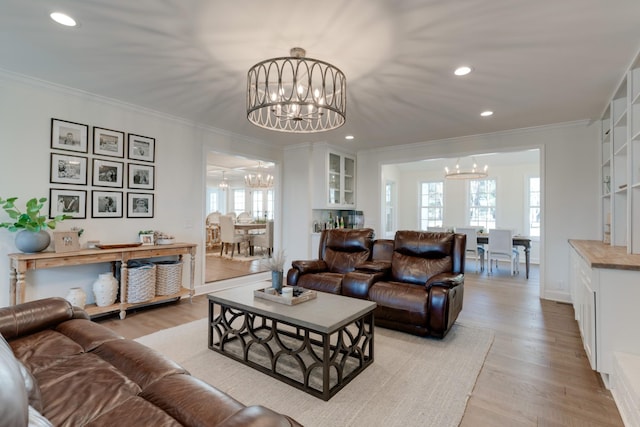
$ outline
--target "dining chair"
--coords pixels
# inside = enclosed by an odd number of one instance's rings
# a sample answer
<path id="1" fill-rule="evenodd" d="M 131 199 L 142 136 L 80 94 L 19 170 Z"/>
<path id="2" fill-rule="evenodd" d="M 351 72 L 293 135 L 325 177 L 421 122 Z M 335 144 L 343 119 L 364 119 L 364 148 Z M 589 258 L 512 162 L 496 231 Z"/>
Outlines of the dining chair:
<path id="1" fill-rule="evenodd" d="M 261 247 L 264 256 L 264 250 L 267 249 L 267 255 L 271 256 L 273 248 L 273 220 L 269 220 L 271 221 L 267 221 L 265 229 L 263 233 L 250 235 L 251 241 L 251 247 L 254 248 L 257 246 Z"/>
<path id="2" fill-rule="evenodd" d="M 244 224 L 252 223 L 254 220 L 250 213 L 245 211 L 246 212 L 242 212 L 237 216 L 236 221 L 237 223 Z"/>
<path id="3" fill-rule="evenodd" d="M 519 261 L 519 253 L 517 249 L 513 247 L 513 231 L 509 229 L 490 229 L 489 231 L 487 257 L 489 264 L 489 274 L 492 274 L 493 262 L 495 260 L 497 269 L 499 259 L 508 260 L 510 263 L 512 277 L 515 273 L 519 273 L 519 269 L 518 265 Z"/>
<path id="4" fill-rule="evenodd" d="M 219 219 L 221 214 L 218 210 L 207 215 L 206 222 L 206 234 L 207 238 L 206 240 L 206 244 L 207 250 L 211 248 L 216 244 L 220 242 L 219 223 Z"/>
<path id="5" fill-rule="evenodd" d="M 478 245 L 477 237 L 478 229 L 471 227 L 456 227 L 455 232 L 459 234 L 466 234 L 466 254 L 473 254 L 476 261 L 476 272 L 480 271 L 484 271 L 484 267 L 485 251 L 484 247 Z"/>
<path id="6" fill-rule="evenodd" d="M 221 250 L 220 255 L 222 256 L 225 247 L 228 253 L 228 246 L 231 245 L 232 247 L 231 258 L 233 258 L 234 252 L 237 244 L 239 254 L 240 250 L 240 244 L 245 242 L 249 242 L 248 236 L 244 234 L 239 234 L 235 232 L 233 217 L 228 215 L 224 215 L 220 217 L 220 230 Z"/>

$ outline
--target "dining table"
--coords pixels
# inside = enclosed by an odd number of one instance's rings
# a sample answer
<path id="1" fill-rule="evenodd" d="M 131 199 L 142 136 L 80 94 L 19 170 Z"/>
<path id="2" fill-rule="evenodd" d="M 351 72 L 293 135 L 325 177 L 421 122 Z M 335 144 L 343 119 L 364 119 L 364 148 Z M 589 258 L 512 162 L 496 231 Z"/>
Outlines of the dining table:
<path id="1" fill-rule="evenodd" d="M 530 265 L 530 257 L 531 239 L 526 236 L 514 235 L 512 238 L 513 246 L 522 246 L 524 249 L 525 256 L 526 278 L 529 279 Z M 480 245 L 489 244 L 489 233 L 477 233 L 477 243 Z M 484 266 L 484 259 L 481 260 Z M 482 257 L 484 258 L 484 254 Z"/>

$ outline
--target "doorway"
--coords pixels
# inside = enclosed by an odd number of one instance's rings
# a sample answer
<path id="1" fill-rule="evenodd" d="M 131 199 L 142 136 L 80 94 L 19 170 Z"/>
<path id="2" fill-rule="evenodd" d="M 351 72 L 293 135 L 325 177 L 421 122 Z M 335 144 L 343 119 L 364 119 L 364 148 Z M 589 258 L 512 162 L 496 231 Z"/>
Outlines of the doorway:
<path id="1" fill-rule="evenodd" d="M 381 180 L 384 190 L 381 196 L 381 217 L 384 222 L 381 226 L 387 238 L 393 238 L 396 230 L 405 229 L 417 230 L 432 228 L 454 229 L 460 227 L 481 225 L 477 221 L 485 219 L 485 228 L 510 228 L 516 234 L 531 238 L 530 260 L 532 265 L 541 265 L 542 227 L 544 215 L 541 173 L 541 149 L 536 148 L 510 152 L 482 153 L 471 156 L 432 159 L 383 165 Z M 487 215 L 473 215 L 479 209 L 471 204 L 472 180 L 445 179 L 445 166 L 452 170 L 458 162 L 461 166 L 475 161 L 480 169 L 488 165 L 488 179 L 493 180 L 495 188 L 493 209 L 486 209 Z M 471 272 L 476 270 L 470 260 Z M 520 261 L 526 259 L 523 252 Z M 390 199 L 394 204 L 389 207 Z"/>
<path id="2" fill-rule="evenodd" d="M 260 224 L 274 220 L 274 195 L 273 178 L 275 165 L 271 162 L 217 152 L 207 152 L 206 177 L 205 223 L 204 228 L 206 237 L 205 276 L 205 283 L 212 283 L 262 273 L 269 270 L 269 250 L 265 247 L 258 247 L 253 250 L 252 242 L 255 235 L 261 232 Z M 239 216 L 252 223 L 256 223 L 256 230 L 246 231 L 247 239 L 240 244 L 240 249 L 235 244 L 232 251 L 229 244 L 223 247 L 218 220 L 219 215 L 232 215 L 235 222 Z"/>

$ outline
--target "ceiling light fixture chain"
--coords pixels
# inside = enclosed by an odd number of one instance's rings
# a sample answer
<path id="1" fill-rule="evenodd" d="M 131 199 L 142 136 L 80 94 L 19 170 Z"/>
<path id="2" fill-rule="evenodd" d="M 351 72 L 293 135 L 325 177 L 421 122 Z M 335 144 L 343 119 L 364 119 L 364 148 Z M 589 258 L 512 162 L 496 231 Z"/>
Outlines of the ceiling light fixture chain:
<path id="1" fill-rule="evenodd" d="M 306 57 L 305 50 L 296 46 L 290 50 L 290 57 L 274 58 L 260 62 L 249 69 L 247 76 L 247 117 L 250 122 L 260 127 L 283 132 L 304 133 L 320 132 L 338 128 L 346 122 L 346 79 L 341 70 L 326 62 Z"/>

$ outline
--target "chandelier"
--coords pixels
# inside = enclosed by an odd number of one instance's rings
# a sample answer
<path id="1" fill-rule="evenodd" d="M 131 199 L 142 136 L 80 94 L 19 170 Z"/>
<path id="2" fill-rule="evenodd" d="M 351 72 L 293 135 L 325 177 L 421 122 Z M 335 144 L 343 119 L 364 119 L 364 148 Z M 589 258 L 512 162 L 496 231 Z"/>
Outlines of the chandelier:
<path id="1" fill-rule="evenodd" d="M 330 64 L 322 61 L 305 57 L 306 53 L 303 48 L 295 47 L 290 50 L 290 57 L 273 58 L 258 63 L 249 69 L 247 77 L 247 117 L 250 122 L 259 127 L 283 132 L 308 133 L 332 130 L 345 124 L 346 110 L 346 79 L 342 71 Z"/>
<path id="2" fill-rule="evenodd" d="M 488 175 L 488 165 L 484 165 L 483 169 L 478 169 L 477 164 L 474 158 L 472 157 L 473 164 L 471 169 L 460 169 L 460 159 L 458 158 L 455 166 L 455 170 L 451 171 L 448 167 L 445 167 L 445 179 L 475 179 L 486 178 Z"/>
<path id="3" fill-rule="evenodd" d="M 224 171 L 222 171 L 222 180 L 219 185 L 219 186 L 223 191 L 227 189 L 229 186 L 228 182 L 225 178 L 224 173 Z"/>
<path id="4" fill-rule="evenodd" d="M 250 188 L 262 189 L 271 188 L 273 185 L 273 176 L 270 174 L 265 172 L 264 174 L 260 171 L 265 168 L 263 168 L 262 163 L 260 162 L 256 173 L 250 173 L 245 176 L 245 185 Z"/>

